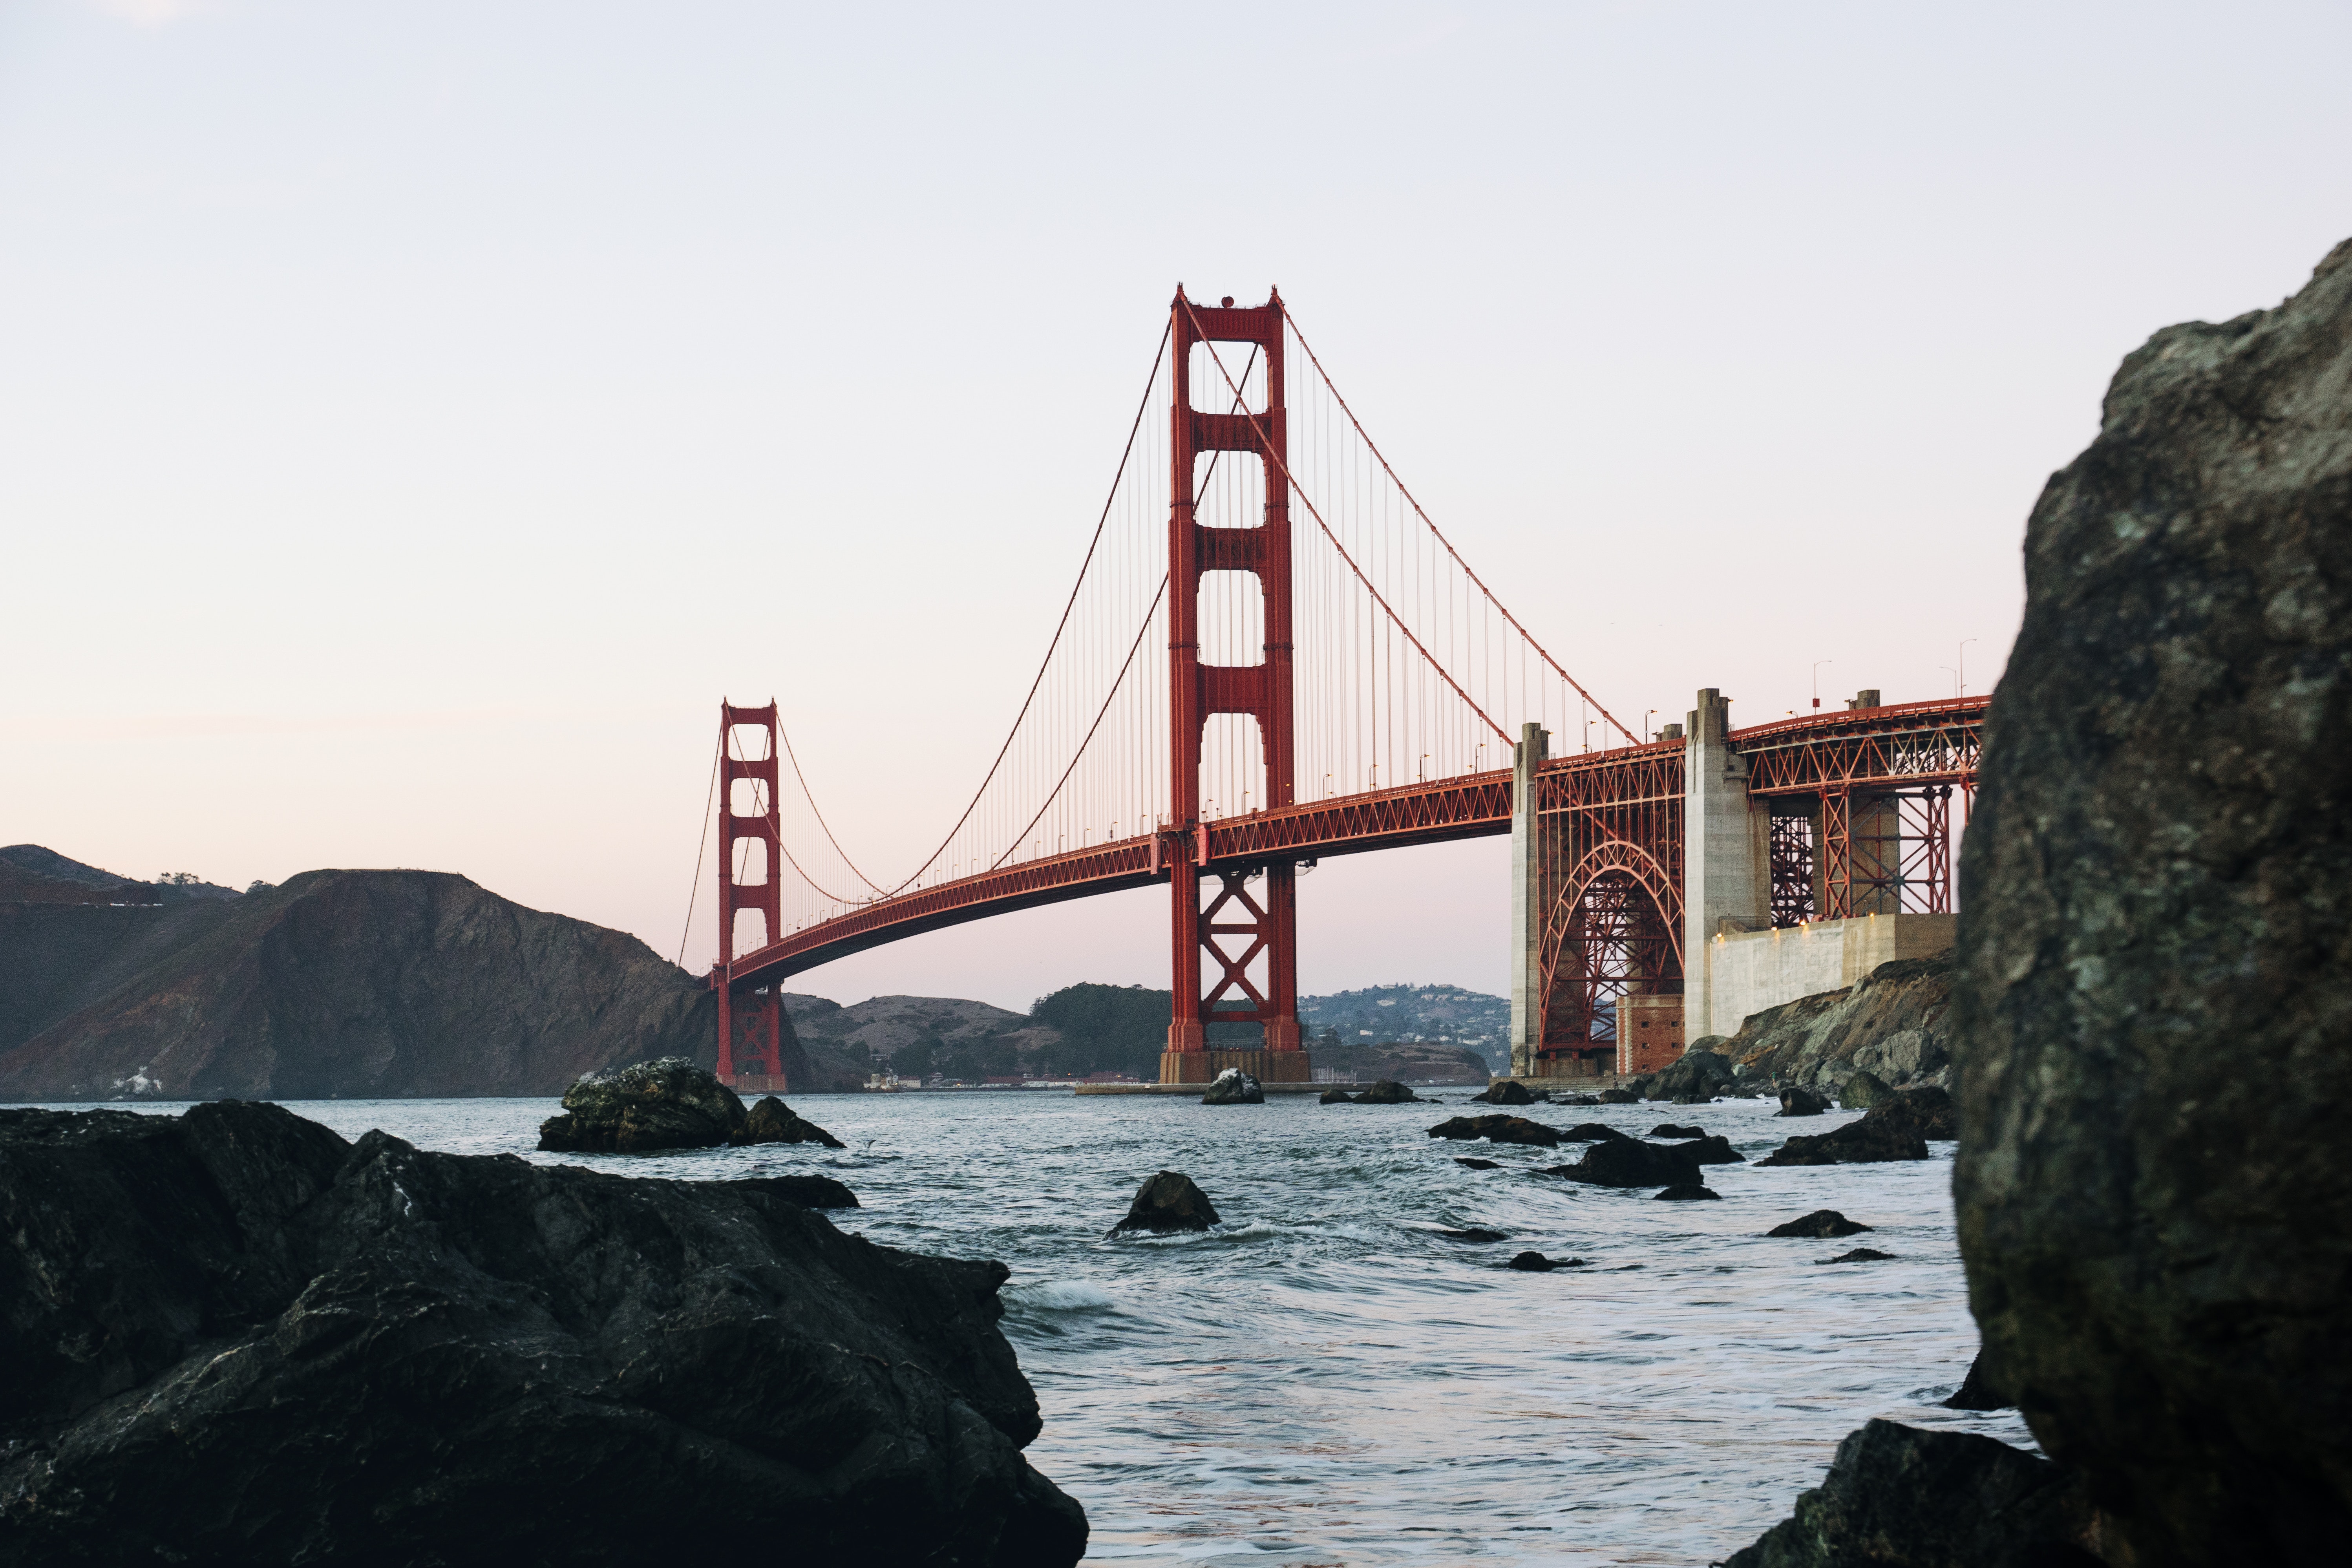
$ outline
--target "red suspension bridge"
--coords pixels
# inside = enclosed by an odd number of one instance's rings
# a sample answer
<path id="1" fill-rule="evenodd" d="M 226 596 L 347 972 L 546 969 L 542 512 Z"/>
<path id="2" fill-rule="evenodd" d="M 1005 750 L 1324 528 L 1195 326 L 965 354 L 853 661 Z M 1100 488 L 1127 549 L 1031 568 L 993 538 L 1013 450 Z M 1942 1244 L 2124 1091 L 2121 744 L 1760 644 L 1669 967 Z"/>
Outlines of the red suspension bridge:
<path id="1" fill-rule="evenodd" d="M 781 983 L 794 973 L 874 946 L 1015 910 L 1160 883 L 1170 889 L 1172 1003 L 1161 1080 L 1195 1084 L 1233 1065 L 1276 1084 L 1311 1078 L 1297 1016 L 1295 877 L 1322 857 L 1492 835 L 1514 837 L 1514 1071 L 1589 1073 L 1628 1065 L 1623 999 L 1667 1000 L 1706 991 L 1710 941 L 1861 916 L 1949 913 L 1952 794 L 1973 789 L 1983 698 L 1884 707 L 1870 691 L 1841 710 L 1730 731 L 1723 700 L 1706 690 L 1687 721 L 1645 736 L 1628 730 L 1537 642 L 1415 500 L 1335 386 L 1277 291 L 1263 306 L 1197 305 L 1180 290 L 1076 582 L 1010 733 L 935 850 L 898 880 L 871 877 L 835 837 L 794 757 L 776 708 L 722 705 L 718 773 L 719 1075 L 754 1089 L 782 1087 Z M 1211 1049 L 1210 1024 L 1260 1026 L 1247 1049 Z M 1575 749 L 1549 754 L 1563 730 Z"/>

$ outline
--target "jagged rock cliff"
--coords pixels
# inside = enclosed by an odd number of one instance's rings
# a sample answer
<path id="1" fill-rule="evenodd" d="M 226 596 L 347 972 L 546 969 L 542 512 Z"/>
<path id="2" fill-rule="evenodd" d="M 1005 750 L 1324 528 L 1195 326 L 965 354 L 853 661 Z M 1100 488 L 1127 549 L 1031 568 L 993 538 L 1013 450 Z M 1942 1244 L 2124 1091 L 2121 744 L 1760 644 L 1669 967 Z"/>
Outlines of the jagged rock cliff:
<path id="1" fill-rule="evenodd" d="M 1693 1042 L 1693 1050 L 1705 1046 L 1731 1059 L 1738 1074 L 1738 1093 L 1763 1092 L 1768 1085 L 1813 1086 L 1832 1093 L 1856 1073 L 1866 1070 L 1895 1088 L 1945 1084 L 1948 1074 L 1952 955 L 1948 952 L 1933 958 L 1895 961 L 1881 965 L 1853 987 L 1804 997 L 1748 1016 L 1737 1035 L 1713 1044 Z"/>
<path id="2" fill-rule="evenodd" d="M 625 933 L 518 905 L 451 873 L 320 869 L 242 898 L 153 909 L 60 908 L 0 911 L 0 971 L 8 980 L 0 1031 L 0 1100 L 272 1098 L 559 1094 L 581 1073 L 656 1057 L 684 1054 L 709 1066 L 716 1057 L 714 1005 L 699 982 Z M 807 1076 L 809 1062 L 789 1041 L 787 1068 Z"/>
<path id="3" fill-rule="evenodd" d="M 1960 1240 L 1991 1385 L 2013 1396 L 2050 1458 L 2084 1472 L 2123 1537 L 2113 1560 L 2135 1564 L 2338 1562 L 2352 1529 L 2352 1186 L 2344 1179 L 2342 1120 L 2352 1080 L 2352 241 L 2278 310 L 2163 330 L 2126 361 L 2109 390 L 2097 440 L 2047 486 L 2028 528 L 2026 617 L 1988 721 L 1982 787 L 1964 853 L 1953 1039 L 1964 1139 L 1955 1172 Z"/>

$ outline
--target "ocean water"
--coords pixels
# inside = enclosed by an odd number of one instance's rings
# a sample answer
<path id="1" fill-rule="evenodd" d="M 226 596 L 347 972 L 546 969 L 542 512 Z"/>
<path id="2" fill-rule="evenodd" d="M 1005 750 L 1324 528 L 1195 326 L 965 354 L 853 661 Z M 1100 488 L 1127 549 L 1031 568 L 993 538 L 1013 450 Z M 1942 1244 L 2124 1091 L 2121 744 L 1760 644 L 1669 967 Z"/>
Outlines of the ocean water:
<path id="1" fill-rule="evenodd" d="M 1013 1092 L 807 1097 L 794 1105 L 848 1147 L 772 1146 L 650 1157 L 539 1155 L 531 1146 L 553 1100 L 301 1101 L 289 1107 L 352 1137 L 378 1126 L 427 1149 L 530 1157 L 680 1180 L 819 1170 L 850 1184 L 865 1206 L 832 1218 L 889 1246 L 1008 1263 L 1006 1330 L 1044 1405 L 1045 1428 L 1029 1458 L 1085 1506 L 1093 1528 L 1088 1561 L 1129 1564 L 1709 1564 L 1752 1541 L 1819 1479 L 1838 1440 L 1874 1415 L 2032 1444 L 2020 1419 L 1941 1409 L 1975 1352 L 1949 1200 L 1951 1144 L 1926 1163 L 1787 1169 L 1710 1167 L 1721 1202 L 1671 1203 L 1528 1174 L 1578 1153 L 1429 1139 L 1447 1106 L 1320 1106 L 1306 1096 L 1255 1107 L 1205 1108 L 1189 1100 Z M 1520 1113 L 1560 1126 L 1597 1120 L 1638 1135 L 1669 1121 L 1722 1133 L 1753 1160 L 1792 1131 L 1825 1131 L 1852 1114 L 1782 1121 L 1768 1101 L 1702 1106 L 1525 1107 Z M 1139 1184 L 1162 1167 L 1192 1175 L 1226 1221 L 1207 1236 L 1108 1239 Z M 1876 1228 L 1840 1241 L 1767 1240 L 1769 1226 L 1824 1206 Z M 1502 1267 L 1528 1247 L 1587 1266 L 1539 1275 Z M 1509 1233 L 1501 1243 L 1465 1246 L 1435 1231 L 1474 1225 Z M 1866 1244 L 1895 1260 L 1836 1266 L 1822 1261 Z M 1454 1163 L 1467 1153 L 1500 1162 L 1483 1173 Z"/>

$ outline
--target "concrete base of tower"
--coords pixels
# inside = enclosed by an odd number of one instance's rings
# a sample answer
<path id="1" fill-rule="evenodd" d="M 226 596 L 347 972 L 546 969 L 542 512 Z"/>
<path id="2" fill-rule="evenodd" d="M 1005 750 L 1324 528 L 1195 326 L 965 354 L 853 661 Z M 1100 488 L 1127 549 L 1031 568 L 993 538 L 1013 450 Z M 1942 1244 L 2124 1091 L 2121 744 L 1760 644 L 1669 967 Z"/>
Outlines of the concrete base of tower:
<path id="1" fill-rule="evenodd" d="M 1283 1050 L 1252 1049 L 1244 1050 L 1211 1049 L 1202 1051 L 1164 1052 L 1161 1058 L 1160 1081 L 1163 1084 L 1208 1084 L 1227 1068 L 1236 1068 L 1259 1079 L 1262 1084 L 1312 1082 L 1311 1054 L 1304 1049 Z"/>

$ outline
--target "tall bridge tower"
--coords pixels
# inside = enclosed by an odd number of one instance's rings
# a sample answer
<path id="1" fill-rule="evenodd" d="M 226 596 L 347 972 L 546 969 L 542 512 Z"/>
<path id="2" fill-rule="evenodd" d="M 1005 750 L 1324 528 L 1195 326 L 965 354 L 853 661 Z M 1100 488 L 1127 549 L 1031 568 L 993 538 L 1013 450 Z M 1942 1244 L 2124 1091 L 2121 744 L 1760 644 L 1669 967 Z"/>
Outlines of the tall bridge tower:
<path id="1" fill-rule="evenodd" d="M 1284 372 L 1285 315 L 1278 289 L 1261 307 L 1195 306 L 1180 288 L 1171 307 L 1170 613 L 1171 821 L 1164 835 L 1171 864 L 1172 1009 L 1160 1075 L 1162 1082 L 1198 1083 L 1234 1065 L 1265 1080 L 1304 1082 L 1312 1077 L 1297 1016 L 1295 860 L 1276 858 L 1257 867 L 1210 870 L 1201 809 L 1201 773 L 1207 721 L 1215 714 L 1241 714 L 1255 720 L 1265 771 L 1265 807 L 1294 805 L 1293 616 L 1287 432 Z M 1252 665 L 1211 665 L 1201 662 L 1200 606 L 1202 576 L 1220 570 L 1255 574 L 1263 594 L 1263 658 Z M 1219 452 L 1257 457 L 1263 472 L 1264 515 L 1255 527 L 1203 526 L 1199 520 L 1200 458 Z M 1263 1025 L 1260 1050 L 1210 1051 L 1206 1032 L 1209 1021 Z M 1245 384 L 1239 355 L 1253 351 L 1264 372 L 1265 407 L 1252 410 L 1235 392 Z M 1192 350 L 1206 342 L 1217 356 L 1195 399 Z M 1262 988 L 1247 972 L 1261 954 L 1266 962 Z M 1204 954 L 1216 964 L 1216 975 L 1204 993 Z M 1262 894 L 1250 888 L 1259 869 L 1265 874 Z M 1214 889 L 1205 908 L 1202 900 L 1204 881 Z"/>

